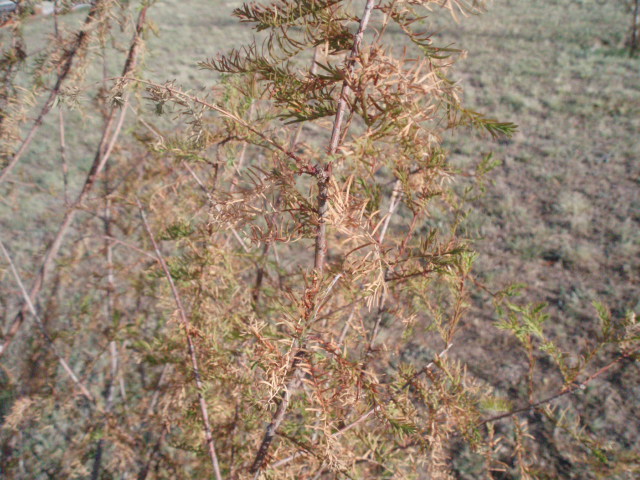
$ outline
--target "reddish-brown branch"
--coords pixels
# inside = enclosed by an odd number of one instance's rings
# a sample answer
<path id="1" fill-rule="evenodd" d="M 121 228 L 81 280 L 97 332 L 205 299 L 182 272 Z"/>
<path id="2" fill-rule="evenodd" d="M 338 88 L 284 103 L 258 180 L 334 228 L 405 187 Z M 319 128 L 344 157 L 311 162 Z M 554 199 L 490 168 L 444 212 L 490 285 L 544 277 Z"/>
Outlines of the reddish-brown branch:
<path id="1" fill-rule="evenodd" d="M 355 420 L 332 434 L 332 438 L 338 438 L 365 421 L 374 414 L 381 410 L 381 406 L 377 405 L 360 416 Z M 433 360 L 406 380 L 402 386 L 403 389 L 408 388 L 417 377 L 428 371 L 435 366 L 437 360 Z M 281 466 L 293 460 L 304 453 L 306 450 L 299 450 L 292 455 L 273 464 L 273 467 Z M 452 346 L 452 344 L 449 344 L 438 354 L 437 359 L 444 357 Z"/>
<path id="2" fill-rule="evenodd" d="M 124 121 L 128 105 L 129 94 L 126 93 L 119 117 L 117 118 L 118 109 L 112 107 L 103 129 L 102 137 L 95 155 L 93 163 L 88 173 L 81 191 L 78 195 L 73 205 L 68 208 L 55 236 L 46 252 L 37 275 L 29 291 L 29 297 L 33 303 L 41 290 L 45 280 L 61 248 L 65 236 L 73 222 L 77 212 L 88 195 L 92 190 L 109 157 L 114 148 Z M 136 26 L 136 31 L 133 38 L 123 72 L 123 78 L 133 71 L 137 62 L 141 41 L 141 36 L 146 20 L 147 5 L 140 12 Z M 27 305 L 23 304 L 19 312 L 12 322 L 4 336 L 2 345 L 0 345 L 0 358 L 16 336 L 21 327 L 28 309 Z M 115 127 L 112 132 L 113 123 L 116 122 Z"/>
<path id="3" fill-rule="evenodd" d="M 317 177 L 318 194 L 317 201 L 318 222 L 314 253 L 314 269 L 320 279 L 324 272 L 327 247 L 326 228 L 326 218 L 328 210 L 328 202 L 329 184 L 331 180 L 331 159 L 323 167 L 314 167 L 314 173 Z M 259 472 L 267 456 L 269 448 L 280 425 L 284 419 L 291 395 L 291 385 L 286 385 L 281 393 L 281 401 L 266 431 L 251 468 L 250 472 L 255 473 Z M 348 79 L 344 79 L 332 130 L 328 152 L 330 156 L 336 153 L 341 137 L 343 122 L 348 103 L 349 89 Z M 368 0 L 355 37 L 351 52 L 345 66 L 346 76 L 353 70 L 375 1 L 376 0 Z M 298 369 L 295 359 L 291 369 L 291 382 L 297 381 Z M 305 346 L 303 343 L 294 358 L 302 358 L 305 351 Z M 313 316 L 315 321 L 317 310 Z"/>
<path id="4" fill-rule="evenodd" d="M 478 427 L 521 413 L 527 412 L 574 392 L 577 390 L 582 389 L 591 382 L 624 360 L 630 359 L 634 355 L 640 351 L 640 346 L 617 357 L 605 366 L 601 368 L 581 382 L 573 383 L 565 386 L 559 391 L 554 394 L 536 402 L 513 410 L 509 412 L 491 417 L 483 420 L 477 424 Z"/>
<path id="5" fill-rule="evenodd" d="M 87 28 L 102 8 L 103 0 L 99 0 L 94 2 L 85 20 L 84 25 L 76 35 L 76 39 L 71 46 L 68 51 L 60 69 L 55 83 L 50 92 L 41 110 L 18 149 L 0 174 L 0 183 L 5 180 L 27 150 L 29 146 L 42 124 L 44 119 L 51 109 L 60 92 L 63 83 L 71 71 L 75 57 L 86 47 L 90 37 L 91 29 Z"/>
<path id="6" fill-rule="evenodd" d="M 328 153 L 331 157 L 337 152 L 342 135 L 342 129 L 350 92 L 349 81 L 348 77 L 355 65 L 366 29 L 376 0 L 367 0 L 362 18 L 361 18 L 358 30 L 355 36 L 353 45 L 345 66 L 345 79 L 342 86 L 333 125 Z M 328 201 L 329 185 L 332 174 L 332 160 L 330 159 L 324 166 L 318 169 L 318 192 L 317 201 L 318 223 L 316 235 L 314 262 L 314 267 L 318 274 L 322 275 L 325 265 L 327 247 L 326 228 L 326 217 L 328 210 Z"/>

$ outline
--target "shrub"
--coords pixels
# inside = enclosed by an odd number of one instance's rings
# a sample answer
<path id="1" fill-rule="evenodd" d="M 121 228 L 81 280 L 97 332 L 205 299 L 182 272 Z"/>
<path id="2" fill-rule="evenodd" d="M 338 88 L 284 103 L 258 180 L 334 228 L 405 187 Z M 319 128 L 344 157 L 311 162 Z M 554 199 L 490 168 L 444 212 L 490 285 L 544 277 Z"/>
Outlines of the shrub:
<path id="1" fill-rule="evenodd" d="M 42 334 L 21 366 L 30 373 L 46 366 L 50 380 L 29 378 L 18 395 L 3 395 L 12 406 L 3 423 L 2 438 L 6 475 L 34 475 L 110 477 L 137 471 L 138 478 L 261 478 L 431 478 L 556 475 L 562 466 L 537 463 L 533 455 L 558 446 L 541 426 L 546 418 L 565 433 L 575 467 L 610 476 L 636 467 L 637 460 L 606 446 L 584 430 L 568 408 L 564 414 L 550 407 L 637 355 L 637 322 L 632 314 L 618 321 L 601 304 L 595 304 L 603 333 L 583 350 L 567 354 L 544 332 L 544 305 L 523 305 L 513 299 L 517 288 L 491 293 L 500 317 L 497 327 L 516 336 L 527 360 L 522 370 L 526 392 L 507 397 L 468 372 L 464 353 L 455 349 L 475 287 L 488 289 L 476 280 L 472 268 L 477 257 L 463 227 L 469 201 L 484 191 L 484 176 L 497 164 L 488 155 L 461 170 L 452 166 L 441 142 L 453 132 L 474 128 L 495 138 L 510 135 L 516 127 L 463 107 L 460 86 L 448 77 L 460 51 L 437 45 L 424 29 L 427 16 L 444 9 L 457 16 L 480 12 L 479 2 L 284 0 L 240 6 L 233 14 L 256 30 L 254 42 L 200 64 L 218 80 L 208 97 L 185 92 L 173 84 L 143 80 L 134 70 L 148 5 L 144 2 L 122 72 L 104 104 L 104 128 L 91 170 L 76 201 L 70 205 L 30 290 L 19 288 L 24 301 L 3 342 L 4 353 L 30 312 Z M 118 140 L 132 88 L 142 88 L 155 113 L 181 119 L 182 128 L 157 127 L 142 110 L 131 128 L 138 143 Z M 72 224 L 85 235 L 99 237 L 100 255 L 81 242 L 61 256 L 61 245 Z M 104 181 L 98 219 L 78 217 L 100 178 Z M 95 2 L 86 23 L 108 25 L 110 2 Z M 554 391 L 538 376 L 541 359 L 562 379 Z M 58 64 L 54 98 L 72 61 L 65 57 Z M 19 281 L 10 252 L 2 247 L 8 270 Z M 19 146 L 2 175 L 7 175 L 20 158 Z M 33 304 L 48 293 L 46 309 Z M 105 169 L 117 144 L 120 151 Z M 42 291 L 46 280 L 57 285 Z M 60 255 L 67 264 L 53 266 Z M 67 398 L 70 387 L 79 395 Z M 101 290 L 86 288 L 93 281 Z"/>

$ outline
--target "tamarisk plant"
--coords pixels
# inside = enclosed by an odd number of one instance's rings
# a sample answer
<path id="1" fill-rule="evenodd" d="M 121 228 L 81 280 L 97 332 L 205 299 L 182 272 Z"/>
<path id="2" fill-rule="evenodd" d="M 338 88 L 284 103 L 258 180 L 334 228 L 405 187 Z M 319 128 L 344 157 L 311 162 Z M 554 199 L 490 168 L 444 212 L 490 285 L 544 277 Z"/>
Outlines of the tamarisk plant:
<path id="1" fill-rule="evenodd" d="M 543 417 L 573 437 L 573 461 L 606 475 L 635 463 L 596 441 L 568 412 L 550 408 L 613 369 L 628 365 L 638 354 L 637 320 L 632 314 L 618 322 L 598 303 L 602 334 L 581 356 L 567 353 L 544 333 L 544 308 L 522 305 L 513 299 L 514 288 L 492 294 L 502 318 L 496 326 L 516 336 L 528 359 L 524 397 L 508 398 L 468 372 L 462 337 L 474 287 L 490 290 L 474 277 L 475 254 L 464 228 L 469 203 L 484 187 L 483 177 L 496 163 L 482 154 L 475 165 L 455 166 L 449 158 L 444 141 L 456 133 L 478 131 L 494 138 L 511 135 L 517 127 L 466 108 L 451 72 L 460 51 L 436 44 L 428 28 L 431 15 L 464 16 L 481 12 L 482 2 L 459 0 L 281 0 L 241 5 L 233 14 L 256 31 L 253 42 L 199 64 L 217 83 L 206 96 L 142 78 L 127 59 L 111 95 L 95 160 L 76 202 L 71 205 L 30 291 L 24 285 L 10 250 L 2 243 L 3 258 L 20 287 L 16 316 L 9 319 L 1 354 L 12 359 L 29 314 L 35 318 L 61 371 L 51 371 L 51 385 L 73 385 L 83 397 L 69 400 L 26 382 L 2 424 L 3 450 L 10 450 L 7 474 L 105 478 L 452 478 L 462 472 L 477 479 L 510 473 L 526 479 L 546 470 L 536 465 L 535 419 Z M 137 145 L 119 136 L 133 85 L 144 91 L 153 112 L 140 107 L 132 129 Z M 73 221 L 86 240 L 63 253 L 61 244 Z M 538 360 L 546 355 L 555 367 L 554 383 L 539 378 Z M 148 4 L 143 2 L 129 53 L 136 55 Z M 97 209 L 88 198 L 98 178 L 104 180 L 105 192 Z M 20 435 L 58 439 L 43 450 Z M 80 206 L 99 215 L 100 222 L 82 219 Z M 104 16 L 115 1 L 89 11 Z M 21 157 L 6 161 L 7 177 Z M 184 125 L 169 129 L 165 114 Z M 59 460 L 56 468 L 47 464 L 44 453 Z M 90 288 L 96 277 L 104 289 L 96 293 Z M 18 456 L 38 465 L 25 470 Z"/>
<path id="2" fill-rule="evenodd" d="M 455 16 L 480 12 L 479 2 L 447 1 L 283 1 L 245 4 L 233 14 L 256 30 L 254 42 L 200 63 L 201 67 L 221 75 L 222 81 L 211 96 L 201 97 L 172 85 L 140 80 L 158 112 L 171 108 L 185 116 L 190 127 L 187 137 L 166 136 L 148 125 L 148 142 L 161 164 L 168 154 L 185 174 L 171 172 L 177 186 L 172 193 L 151 188 L 149 200 L 158 228 L 175 241 L 175 256 L 168 262 L 190 309 L 192 324 L 184 334 L 196 337 L 205 397 L 213 413 L 213 437 L 223 476 L 234 478 L 449 478 L 464 443 L 485 459 L 482 476 L 508 467 L 530 475 L 527 421 L 513 420 L 512 456 L 504 463 L 492 423 L 512 415 L 489 416 L 484 409 L 512 410 L 493 396 L 490 386 L 471 378 L 462 362 L 451 358 L 468 304 L 475 255 L 462 230 L 467 202 L 476 187 L 455 188 L 456 170 L 448 160 L 442 141 L 452 131 L 469 126 L 495 138 L 512 134 L 516 127 L 463 107 L 459 87 L 449 76 L 458 51 L 436 45 L 424 29 L 431 15 L 446 10 Z M 515 412 L 528 411 L 575 391 L 579 368 L 555 396 L 536 404 L 532 362 L 528 406 Z M 202 444 L 196 415 L 182 434 L 184 446 Z M 494 163 L 484 156 L 470 175 L 479 179 Z M 183 405 L 184 390 L 162 399 L 170 405 Z M 184 181 L 193 184 L 200 200 L 185 193 Z M 553 342 L 545 342 L 541 348 L 560 358 Z M 612 365 L 631 357 L 634 351 L 625 349 Z M 166 356 L 169 352 L 156 344 L 147 351 Z M 149 170 L 149 184 L 165 169 Z M 168 422 L 184 425 L 183 415 Z M 537 355 L 530 341 L 530 359 Z"/>
<path id="3" fill-rule="evenodd" d="M 479 415 L 476 403 L 482 389 L 465 375 L 462 364 L 446 360 L 467 305 L 467 281 L 475 257 L 458 229 L 463 213 L 462 198 L 451 186 L 456 171 L 448 162 L 441 141 L 448 131 L 469 125 L 497 136 L 512 134 L 516 125 L 496 121 L 461 106 L 458 85 L 447 76 L 456 51 L 437 47 L 422 29 L 430 8 L 442 8 L 437 2 L 347 2 L 330 0 L 243 5 L 233 13 L 264 35 L 250 44 L 201 63 L 202 68 L 223 74 L 225 81 L 212 99 L 200 98 L 169 85 L 143 82 L 158 111 L 171 103 L 191 118 L 190 135 L 177 150 L 174 139 L 161 137 L 153 147 L 199 169 L 213 147 L 218 152 L 212 173 L 189 172 L 205 194 L 207 213 L 195 212 L 176 197 L 166 196 L 155 209 L 178 211 L 162 228 L 179 233 L 179 256 L 174 259 L 201 343 L 197 353 L 210 364 L 206 395 L 220 416 L 214 423 L 231 425 L 232 435 L 217 435 L 215 450 L 234 454 L 225 461 L 230 475 L 311 477 L 329 472 L 354 478 L 416 472 L 426 469 L 436 476 L 446 474 L 448 444 L 453 435 L 469 435 Z M 418 365 L 407 361 L 414 335 L 422 337 L 433 353 Z M 481 5 L 448 1 L 445 7 L 453 13 L 475 13 Z"/>

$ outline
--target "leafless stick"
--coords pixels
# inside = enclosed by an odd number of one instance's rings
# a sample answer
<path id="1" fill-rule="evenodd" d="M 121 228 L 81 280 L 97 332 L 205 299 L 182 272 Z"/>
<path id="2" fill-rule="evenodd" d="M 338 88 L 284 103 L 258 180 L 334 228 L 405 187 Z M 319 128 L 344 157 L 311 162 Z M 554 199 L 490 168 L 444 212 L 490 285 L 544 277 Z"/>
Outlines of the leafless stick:
<path id="1" fill-rule="evenodd" d="M 242 146 L 240 154 L 238 160 L 237 165 L 234 166 L 236 171 L 236 173 L 240 173 L 244 165 L 246 154 L 248 143 L 244 142 Z M 247 116 L 249 121 L 251 121 L 251 118 L 255 109 L 255 101 L 252 101 Z M 235 182 L 232 186 L 235 186 Z"/>
<path id="2" fill-rule="evenodd" d="M 46 341 L 49 347 L 57 358 L 61 366 L 81 392 L 90 403 L 96 403 L 92 395 L 73 371 L 66 361 L 58 351 L 53 341 L 47 332 L 23 284 L 11 257 L 9 253 L 6 249 L 3 242 L 0 239 L 0 249 L 9 265 L 15 280 L 18 285 L 24 300 L 30 313 L 32 314 Z"/>
<path id="3" fill-rule="evenodd" d="M 401 184 L 400 180 L 396 180 L 393 190 L 389 205 L 388 212 L 384 220 L 384 222 L 379 234 L 378 241 L 379 244 L 382 245 L 392 216 L 396 209 L 399 204 L 399 198 L 401 191 Z"/>
<path id="4" fill-rule="evenodd" d="M 334 154 L 337 150 L 343 122 L 348 103 L 348 97 L 350 90 L 348 79 L 347 77 L 343 82 L 334 122 L 329 150 L 330 155 Z M 362 18 L 361 18 L 358 30 L 354 38 L 352 49 L 346 61 L 345 70 L 349 73 L 354 67 L 359 53 L 363 38 L 369 22 L 371 13 L 375 4 L 375 0 L 367 0 Z"/>
<path id="5" fill-rule="evenodd" d="M 128 92 L 124 98 L 123 105 L 114 132 L 110 135 L 111 129 L 118 110 L 114 106 L 111 110 L 105 125 L 100 143 L 94 158 L 93 164 L 88 173 L 81 191 L 78 195 L 73 205 L 68 208 L 53 240 L 47 250 L 38 273 L 29 291 L 29 297 L 33 303 L 36 299 L 53 264 L 62 246 L 62 242 L 72 223 L 79 208 L 92 190 L 114 147 L 124 121 L 129 99 Z M 135 33 L 123 71 L 125 76 L 135 68 L 138 56 L 142 31 L 146 20 L 146 12 L 148 7 L 144 6 L 138 17 Z M 0 357 L 3 355 L 22 325 L 27 309 L 24 304 L 12 322 L 4 337 L 3 342 L 0 346 Z"/>
<path id="6" fill-rule="evenodd" d="M 111 235 L 111 200 L 109 197 L 109 170 L 108 165 L 105 168 L 104 191 L 104 199 L 105 203 L 104 214 L 105 254 L 107 277 L 107 286 L 105 308 L 105 317 L 107 325 L 113 325 L 113 320 L 114 302 L 113 295 L 115 290 L 115 286 L 113 268 L 113 257 L 112 244 L 108 239 Z M 118 365 L 119 361 L 118 348 L 116 342 L 112 339 L 109 343 L 110 365 L 110 376 L 108 376 L 106 388 L 104 397 L 106 401 L 105 410 L 106 414 L 110 413 L 113 405 L 114 391 L 115 384 L 118 376 Z M 101 437 L 97 442 L 91 477 L 92 480 L 98 480 L 102 462 L 105 439 Z"/>
<path id="7" fill-rule="evenodd" d="M 40 112 L 20 146 L 4 169 L 0 174 L 0 183 L 5 180 L 27 150 L 29 146 L 53 105 L 60 92 L 62 84 L 70 72 L 75 58 L 78 53 L 86 47 L 90 37 L 91 30 L 87 28 L 101 10 L 104 0 L 97 0 L 92 6 L 86 17 L 83 28 L 76 34 L 76 38 L 69 50 L 67 51 L 66 56 L 60 69 L 55 83 L 51 91 Z"/>
<path id="8" fill-rule="evenodd" d="M 261 257 L 258 263 L 255 283 L 252 292 L 252 297 L 254 308 L 257 308 L 260 297 L 261 290 L 264 277 L 266 269 L 266 262 L 267 256 L 271 247 L 271 242 L 268 241 L 264 243 L 262 252 Z"/>
<path id="9" fill-rule="evenodd" d="M 428 371 L 435 366 L 435 361 L 436 360 L 432 361 L 412 375 L 409 379 L 408 378 L 402 386 L 403 390 L 407 388 L 411 385 L 411 382 L 424 373 Z M 449 343 L 436 357 L 438 360 L 446 355 L 453 345 L 453 343 Z"/>
<path id="10" fill-rule="evenodd" d="M 54 29 L 54 33 L 56 38 L 59 38 L 59 27 L 58 23 L 59 5 L 59 1 L 61 0 L 54 0 L 53 17 Z"/>
<path id="11" fill-rule="evenodd" d="M 245 241 L 240 236 L 237 231 L 234 227 L 230 227 L 231 230 L 233 235 L 246 253 L 250 253 L 250 248 L 246 245 Z"/>
<path id="12" fill-rule="evenodd" d="M 168 267 L 148 223 L 144 210 L 138 198 L 136 200 L 144 227 L 154 248 L 155 252 L 167 279 L 178 310 L 180 320 L 183 326 L 187 343 L 188 351 L 194 375 L 203 423 L 206 443 L 214 472 L 216 480 L 221 480 L 222 478 L 213 439 L 206 401 L 203 394 L 204 386 L 201 378 L 195 346 L 191 333 L 191 325 Z"/>
<path id="13" fill-rule="evenodd" d="M 630 48 L 630 56 L 633 57 L 638 50 L 640 46 L 640 0 L 634 0 L 634 5 L 633 22 L 631 35 Z"/>
<path id="14" fill-rule="evenodd" d="M 273 463 L 270 468 L 277 468 L 281 466 L 291 462 L 292 461 L 305 453 L 303 450 L 298 450 L 300 451 L 297 451 L 292 455 L 283 459 Z"/>
<path id="15" fill-rule="evenodd" d="M 116 244 L 120 244 L 121 245 L 137 252 L 157 262 L 157 258 L 153 255 L 125 241 L 112 236 L 102 236 L 98 235 L 98 237 Z M 93 235 L 89 235 L 90 238 Z"/>
<path id="16" fill-rule="evenodd" d="M 399 199 L 401 191 L 401 184 L 400 180 L 396 180 L 390 201 L 387 214 L 385 218 L 378 237 L 378 243 L 381 249 L 387 231 L 390 220 L 399 204 Z M 365 370 L 369 359 L 373 351 L 375 343 L 383 317 L 385 311 L 386 293 L 383 293 L 381 297 L 377 310 L 375 323 L 372 332 L 365 356 L 363 371 Z M 383 276 L 387 277 L 388 271 Z"/>
<path id="17" fill-rule="evenodd" d="M 291 379 L 282 390 L 280 393 L 281 397 L 280 401 L 271 422 L 266 429 L 264 437 L 249 472 L 253 474 L 259 474 L 271 444 L 275 436 L 280 425 L 284 419 L 291 397 L 291 392 L 297 388 L 301 380 L 298 375 L 299 364 L 302 360 L 301 350 L 299 350 L 292 363 L 291 370 Z"/>
<path id="18" fill-rule="evenodd" d="M 152 397 L 151 401 L 147 410 L 147 416 L 151 416 L 153 414 L 158 401 L 159 400 L 160 390 L 163 385 L 168 371 L 170 367 L 170 364 L 165 364 L 161 372 Z"/>
<path id="19" fill-rule="evenodd" d="M 356 306 L 354 305 L 348 317 L 342 330 L 339 338 L 337 342 L 338 347 L 342 346 L 345 339 L 348 331 L 351 325 L 351 322 L 355 314 L 356 308 Z"/>

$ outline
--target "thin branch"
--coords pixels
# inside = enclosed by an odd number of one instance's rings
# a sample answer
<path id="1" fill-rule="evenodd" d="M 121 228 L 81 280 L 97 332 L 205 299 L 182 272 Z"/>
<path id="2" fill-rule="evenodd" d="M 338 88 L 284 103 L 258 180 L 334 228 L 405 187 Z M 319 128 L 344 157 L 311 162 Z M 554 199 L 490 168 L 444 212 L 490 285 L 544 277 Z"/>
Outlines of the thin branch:
<path id="1" fill-rule="evenodd" d="M 336 438 L 344 434 L 361 423 L 363 422 L 376 412 L 380 410 L 381 406 L 377 406 L 370 410 L 348 425 L 339 430 L 332 435 L 332 437 Z"/>
<path id="2" fill-rule="evenodd" d="M 345 79 L 342 86 L 333 125 L 328 153 L 330 156 L 336 154 L 342 135 L 342 129 L 350 92 L 349 81 L 349 76 L 355 65 L 363 38 L 369 22 L 371 13 L 376 0 L 367 0 L 362 18 L 361 18 L 358 30 L 355 36 L 353 45 L 345 66 Z M 317 202 L 318 224 L 316 234 L 314 265 L 315 269 L 321 276 L 324 270 L 327 250 L 326 225 L 326 219 L 328 212 L 328 204 L 329 186 L 332 174 L 332 160 L 330 160 L 318 171 L 318 191 Z"/>
<path id="3" fill-rule="evenodd" d="M 108 165 L 105 167 L 104 190 L 104 203 L 105 201 L 103 226 L 105 239 L 105 257 L 107 276 L 107 284 L 105 304 L 105 312 L 106 326 L 113 326 L 114 299 L 115 285 L 113 267 L 113 254 L 112 243 L 107 239 L 112 236 L 111 229 L 111 200 L 109 197 L 109 170 Z M 114 395 L 114 388 L 117 381 L 119 366 L 119 356 L 118 347 L 115 340 L 111 339 L 109 343 L 110 367 L 110 373 L 107 377 L 104 395 L 106 401 L 105 410 L 105 414 L 109 414 L 112 410 Z M 103 456 L 105 439 L 101 437 L 97 442 L 92 470 L 91 479 L 96 480 L 99 478 Z"/>
<path id="4" fill-rule="evenodd" d="M 385 217 L 383 225 L 380 231 L 378 239 L 378 243 L 381 245 L 383 244 L 390 221 L 395 211 L 399 204 L 399 199 L 401 192 L 401 181 L 397 179 L 394 185 L 392 194 L 387 214 Z"/>
<path id="5" fill-rule="evenodd" d="M 401 188 L 401 181 L 398 179 L 394 185 L 387 213 L 385 216 L 378 238 L 378 246 L 381 250 L 391 218 L 393 215 L 400 202 Z M 379 330 L 385 311 L 386 291 L 383 291 L 377 310 L 376 319 L 374 326 L 366 352 L 363 367 L 363 372 L 366 368 L 369 360 L 372 354 Z M 384 273 L 385 281 L 388 276 L 389 272 L 388 270 Z"/>
<path id="6" fill-rule="evenodd" d="M 124 96 L 122 107 L 117 121 L 115 130 L 111 133 L 111 128 L 118 112 L 116 107 L 112 108 L 107 119 L 102 133 L 102 137 L 95 155 L 93 163 L 87 175 L 83 186 L 74 203 L 66 211 L 62 222 L 53 240 L 47 250 L 38 273 L 29 291 L 29 297 L 33 303 L 43 287 L 46 278 L 62 246 L 63 241 L 73 221 L 78 210 L 93 188 L 97 179 L 107 162 L 114 147 L 124 122 L 129 100 L 129 91 Z M 145 5 L 140 12 L 136 25 L 136 29 L 123 70 L 123 78 L 131 73 L 136 66 L 141 42 L 141 36 L 146 20 L 146 13 L 148 6 Z M 14 318 L 0 346 L 0 357 L 4 354 L 18 332 L 24 320 L 28 308 L 24 304 Z"/>
<path id="7" fill-rule="evenodd" d="M 318 222 L 314 253 L 314 270 L 321 278 L 324 272 L 327 247 L 326 230 L 326 218 L 328 211 L 328 201 L 329 185 L 331 178 L 331 160 L 326 165 L 319 169 L 314 167 L 318 188 L 317 204 Z M 260 471 L 268 453 L 269 448 L 280 424 L 283 420 L 290 400 L 290 385 L 286 385 L 281 393 L 281 401 L 266 431 L 253 463 L 250 469 L 250 473 L 256 473 Z M 331 139 L 328 151 L 329 155 L 335 154 L 338 147 L 344 116 L 348 102 L 349 89 L 348 80 L 344 79 L 333 126 Z M 346 67 L 347 77 L 349 72 L 354 68 L 364 34 L 368 24 L 375 0 L 367 0 L 365 7 Z M 295 355 L 293 364 L 291 368 L 292 382 L 297 380 L 298 371 L 300 360 L 304 355 L 305 345 L 303 344 Z M 314 321 L 317 314 L 317 308 L 322 302 L 318 302 L 314 316 Z M 330 290 L 338 279 L 337 277 L 331 285 Z"/>
<path id="8" fill-rule="evenodd" d="M 374 413 L 382 407 L 377 406 L 364 414 L 356 420 L 350 424 L 333 434 L 333 436 L 339 436 L 345 433 L 352 428 L 358 424 L 365 420 Z M 404 389 L 408 388 L 413 380 L 422 374 L 425 373 L 435 366 L 436 362 L 435 360 L 430 362 L 424 367 L 414 374 L 408 379 L 404 382 L 401 388 Z M 453 344 L 449 343 L 435 358 L 441 358 L 446 355 L 449 350 Z"/>
<path id="9" fill-rule="evenodd" d="M 115 237 L 111 236 L 100 236 L 104 239 L 114 243 L 119 244 L 123 246 L 133 250 L 157 262 L 157 258 L 153 255 L 125 241 Z"/>
<path id="10" fill-rule="evenodd" d="M 290 367 L 288 377 L 290 379 L 282 389 L 280 393 L 280 402 L 272 418 L 271 422 L 267 427 L 265 434 L 249 472 L 254 474 L 260 471 L 263 465 L 272 442 L 284 418 L 291 399 L 291 393 L 297 389 L 302 380 L 300 373 L 300 367 L 306 355 L 306 348 L 303 346 L 298 348 Z M 316 319 L 319 309 L 323 302 L 327 299 L 334 287 L 343 275 L 342 273 L 334 275 L 334 278 L 315 305 L 311 314 L 309 323 L 312 324 Z"/>
<path id="11" fill-rule="evenodd" d="M 124 80 L 138 82 L 159 90 L 165 90 L 173 96 L 182 98 L 205 107 L 220 114 L 246 129 L 257 136 L 271 146 L 296 162 L 301 173 L 305 173 L 313 175 L 317 174 L 316 168 L 308 164 L 300 157 L 274 140 L 258 130 L 245 120 L 233 113 L 216 104 L 203 100 L 198 97 L 186 93 L 169 85 L 162 85 L 151 81 L 122 75 L 114 80 Z"/>
<path id="12" fill-rule="evenodd" d="M 161 389 L 164 384 L 165 378 L 170 367 L 170 364 L 165 364 L 161 372 L 157 383 L 153 393 L 151 401 L 147 410 L 147 416 L 151 416 L 154 412 L 156 406 L 159 399 Z"/>
<path id="13" fill-rule="evenodd" d="M 549 403 L 557 399 L 572 393 L 578 390 L 583 389 L 591 382 L 624 360 L 630 359 L 632 356 L 640 351 L 640 346 L 619 356 L 606 365 L 601 368 L 581 382 L 573 383 L 565 386 L 558 392 L 534 403 L 531 403 L 523 407 L 518 408 L 506 413 L 487 418 L 478 423 L 477 427 L 490 423 L 521 413 L 527 412 L 541 406 Z"/>
<path id="14" fill-rule="evenodd" d="M 64 204 L 67 209 L 69 206 L 68 183 L 68 165 L 66 151 L 65 128 L 64 115 L 62 110 L 60 107 L 59 112 L 59 124 L 60 146 L 60 154 L 62 171 L 63 179 L 63 184 Z"/>
<path id="15" fill-rule="evenodd" d="M 95 400 L 93 396 L 73 371 L 66 361 L 58 351 L 52 339 L 48 333 L 33 304 L 29 296 L 12 259 L 9 253 L 6 249 L 1 239 L 0 242 L 0 249 L 9 265 L 15 280 L 20 290 L 29 311 L 33 316 L 38 327 L 41 331 L 49 347 L 57 358 L 59 363 L 87 400 L 94 404 Z"/>
<path id="16" fill-rule="evenodd" d="M 44 119 L 51 109 L 60 92 L 62 84 L 70 73 L 74 60 L 78 53 L 86 47 L 89 40 L 91 31 L 88 26 L 102 9 L 103 0 L 96 0 L 88 13 L 83 26 L 76 35 L 76 38 L 72 45 L 67 51 L 66 56 L 60 69 L 55 83 L 48 97 L 26 136 L 20 146 L 2 172 L 0 172 L 0 183 L 3 182 L 24 155 L 42 124 Z"/>
<path id="17" fill-rule="evenodd" d="M 138 198 L 136 196 L 136 201 L 144 227 L 154 248 L 158 260 L 167 279 L 178 310 L 179 316 L 184 329 L 190 359 L 196 385 L 198 398 L 202 417 L 206 443 L 216 480 L 222 479 L 211 428 L 206 401 L 204 397 L 204 386 L 201 376 L 194 342 L 191 333 L 191 324 L 182 303 L 181 298 L 173 280 L 172 276 L 148 223 L 143 207 Z"/>
<path id="18" fill-rule="evenodd" d="M 349 424 L 332 434 L 332 438 L 338 438 L 365 421 L 374 414 L 381 410 L 382 406 L 378 405 L 366 412 Z M 436 361 L 432 361 L 413 375 L 402 385 L 402 389 L 408 388 L 413 380 L 423 373 L 429 370 L 435 366 Z M 292 455 L 273 464 L 273 468 L 287 464 L 306 452 L 305 450 L 298 450 Z M 441 358 L 448 352 L 452 345 L 451 343 L 437 355 L 437 358 Z"/>

